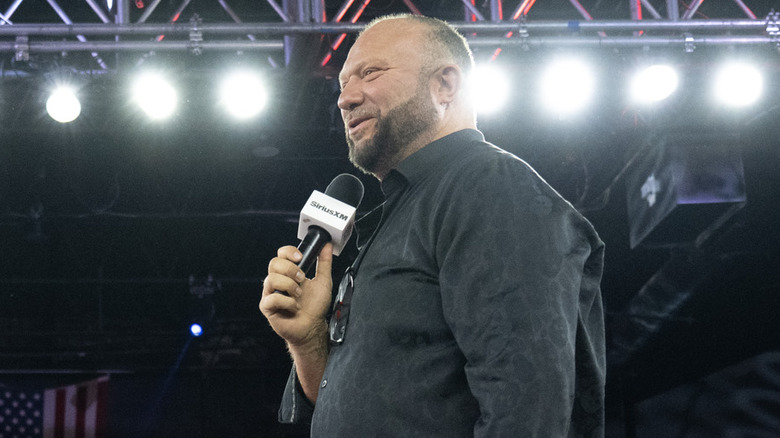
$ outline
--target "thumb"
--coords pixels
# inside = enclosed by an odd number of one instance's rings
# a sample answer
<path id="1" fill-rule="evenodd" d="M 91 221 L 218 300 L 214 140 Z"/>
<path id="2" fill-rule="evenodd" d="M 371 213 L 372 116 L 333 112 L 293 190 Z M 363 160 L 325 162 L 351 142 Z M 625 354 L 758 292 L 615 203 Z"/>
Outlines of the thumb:
<path id="1" fill-rule="evenodd" d="M 317 261 L 315 278 L 322 276 L 328 279 L 331 275 L 333 255 L 333 247 L 332 243 L 327 243 L 322 249 L 318 255 Z"/>

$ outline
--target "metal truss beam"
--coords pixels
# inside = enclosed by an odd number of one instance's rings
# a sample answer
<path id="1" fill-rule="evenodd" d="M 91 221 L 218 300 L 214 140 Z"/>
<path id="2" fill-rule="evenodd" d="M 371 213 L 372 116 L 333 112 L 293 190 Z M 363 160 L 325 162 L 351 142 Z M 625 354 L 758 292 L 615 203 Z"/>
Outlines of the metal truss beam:
<path id="1" fill-rule="evenodd" d="M 272 39 L 290 35 L 358 33 L 362 28 L 362 24 L 332 23 L 227 23 L 190 25 L 173 23 L 163 24 L 129 24 L 125 25 L 105 24 L 21 24 L 10 26 L 0 26 L 0 37 L 16 37 L 13 41 L 0 42 L 0 52 L 16 52 L 20 51 L 39 52 L 104 51 L 191 50 L 195 48 L 210 50 L 282 50 L 284 45 L 281 39 Z M 609 20 L 520 22 L 516 21 L 452 23 L 462 32 L 470 35 L 470 43 L 476 46 L 507 46 L 527 44 L 534 46 L 563 45 L 615 45 L 624 46 L 673 45 L 693 42 L 698 45 L 762 45 L 778 43 L 777 36 L 771 33 L 777 26 L 777 17 L 762 20 L 643 20 L 635 21 Z M 673 35 L 651 37 L 643 35 L 607 37 L 604 33 L 662 31 Z M 60 39 L 80 35 L 99 39 L 64 41 Z M 510 32 L 520 36 L 516 38 L 501 38 L 497 36 Z M 235 36 L 255 35 L 254 40 L 235 39 Z M 164 41 L 155 41 L 153 37 L 164 34 L 170 38 Z M 198 35 L 199 39 L 192 40 L 194 30 Z"/>
<path id="2" fill-rule="evenodd" d="M 453 22 L 454 26 L 464 33 L 482 32 L 498 34 L 523 28 L 529 31 L 573 33 L 604 30 L 611 31 L 657 30 L 672 31 L 714 31 L 732 33 L 736 31 L 754 31 L 763 32 L 774 20 L 729 20 L 713 19 L 682 22 L 669 20 L 638 21 L 622 20 L 561 21 L 511 22 Z M 162 33 L 185 35 L 192 31 L 192 26 L 181 24 L 165 24 L 114 25 L 102 24 L 22 24 L 10 26 L 0 26 L 0 36 L 74 36 L 79 34 L 97 36 L 150 36 Z M 363 28 L 364 24 L 342 23 L 227 23 L 208 24 L 204 23 L 196 26 L 203 33 L 223 36 L 244 34 L 248 32 L 273 36 L 292 34 L 316 34 L 357 33 Z"/>

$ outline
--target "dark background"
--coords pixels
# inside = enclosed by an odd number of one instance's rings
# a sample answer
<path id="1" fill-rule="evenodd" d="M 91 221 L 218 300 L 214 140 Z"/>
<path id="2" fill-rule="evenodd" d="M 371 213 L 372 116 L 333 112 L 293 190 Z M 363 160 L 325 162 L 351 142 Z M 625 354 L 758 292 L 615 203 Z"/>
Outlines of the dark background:
<path id="1" fill-rule="evenodd" d="M 335 104 L 338 92 L 334 78 L 353 36 L 349 37 L 325 68 L 317 66 L 333 36 L 299 37 L 289 67 L 271 68 L 264 53 L 101 53 L 109 71 L 98 68 L 88 53 L 32 55 L 28 62 L 13 61 L 13 53 L 3 53 L 0 89 L 0 384 L 53 386 L 110 373 L 109 436 L 303 436 L 306 432 L 274 422 L 290 360 L 257 308 L 262 278 L 277 247 L 295 242 L 298 212 L 313 189 L 323 190 L 334 176 L 345 171 L 359 175 L 367 189 L 361 213 L 382 202 L 376 181 L 355 171 L 347 160 L 343 130 Z M 541 113 L 533 99 L 535 75 L 546 58 L 565 49 L 505 49 L 495 62 L 512 70 L 515 83 L 506 110 L 479 118 L 485 138 L 526 160 L 593 222 L 608 247 L 602 293 L 607 313 L 608 369 L 608 436 L 774 436 L 780 429 L 778 336 L 780 261 L 777 201 L 780 189 L 778 48 L 734 45 L 730 47 L 701 47 L 687 54 L 678 46 L 667 48 L 579 49 L 598 65 L 599 84 L 596 102 L 581 116 L 551 118 Z M 724 143 L 742 159 L 747 203 L 725 215 L 679 205 L 674 219 L 653 241 L 631 248 L 627 184 L 640 164 L 661 147 L 692 147 L 697 150 Z M 272 89 L 267 111 L 248 124 L 228 120 L 212 104 L 213 87 L 223 67 L 235 62 L 262 65 Z M 763 100 L 742 112 L 709 106 L 706 85 L 719 59 L 731 54 L 757 59 L 767 75 Z M 174 67 L 183 102 L 172 121 L 150 123 L 129 104 L 125 90 L 137 66 L 156 63 Z M 654 110 L 631 106 L 621 88 L 635 64 L 651 55 L 671 58 L 683 71 L 681 90 Z M 66 126 L 52 121 L 43 111 L 46 87 L 64 70 L 81 82 L 82 116 Z M 567 20 L 579 17 L 568 1 L 538 2 L 528 19 Z M 628 4 L 621 1 L 581 2 L 596 19 L 628 19 Z M 280 21 L 265 3 L 229 1 L 245 22 Z M 59 22 L 48 5 L 27 1 L 20 6 L 14 22 Z M 229 21 L 217 2 L 195 1 L 184 10 L 182 21 L 197 13 L 206 22 Z M 416 1 L 423 13 L 459 22 L 464 18 L 461 4 Z M 733 2 L 704 2 L 696 19 L 743 17 Z M 205 303 L 216 312 L 202 338 L 189 338 L 188 325 Z M 401 1 L 373 1 L 359 21 L 406 9 Z M 88 7 L 62 2 L 75 22 L 96 21 Z M 164 1 L 149 21 L 166 22 L 180 2 Z M 190 289 L 205 285 L 209 276 L 214 293 L 199 299 Z M 748 2 L 759 18 L 769 13 L 769 2 Z M 352 245 L 337 261 L 342 266 L 356 254 Z M 478 60 L 489 58 L 494 48 L 474 50 Z M 326 2 L 328 18 L 342 4 Z M 286 65 L 281 53 L 270 54 L 276 65 Z M 143 11 L 131 4 L 134 20 Z M 1 12 L 12 2 L 0 2 Z"/>

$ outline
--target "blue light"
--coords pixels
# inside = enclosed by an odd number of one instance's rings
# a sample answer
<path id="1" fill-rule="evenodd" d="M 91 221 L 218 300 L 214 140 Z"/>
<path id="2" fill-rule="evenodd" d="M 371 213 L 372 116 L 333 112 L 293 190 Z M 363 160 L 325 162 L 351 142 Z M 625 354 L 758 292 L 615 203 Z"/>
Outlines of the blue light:
<path id="1" fill-rule="evenodd" d="M 197 337 L 201 336 L 203 334 L 203 330 L 201 325 L 197 323 L 193 323 L 190 327 L 190 331 L 192 335 L 192 336 Z"/>

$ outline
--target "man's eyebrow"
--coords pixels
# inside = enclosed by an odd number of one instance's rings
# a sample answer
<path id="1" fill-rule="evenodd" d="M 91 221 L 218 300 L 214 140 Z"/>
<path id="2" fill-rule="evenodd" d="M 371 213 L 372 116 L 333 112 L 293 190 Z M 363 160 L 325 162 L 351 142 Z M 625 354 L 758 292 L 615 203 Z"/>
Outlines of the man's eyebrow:
<path id="1" fill-rule="evenodd" d="M 340 87 L 341 85 L 345 79 L 352 75 L 355 71 L 358 71 L 363 68 L 363 67 L 366 63 L 365 61 L 354 66 L 351 70 L 351 71 L 342 70 L 339 74 L 338 79 Z"/>

